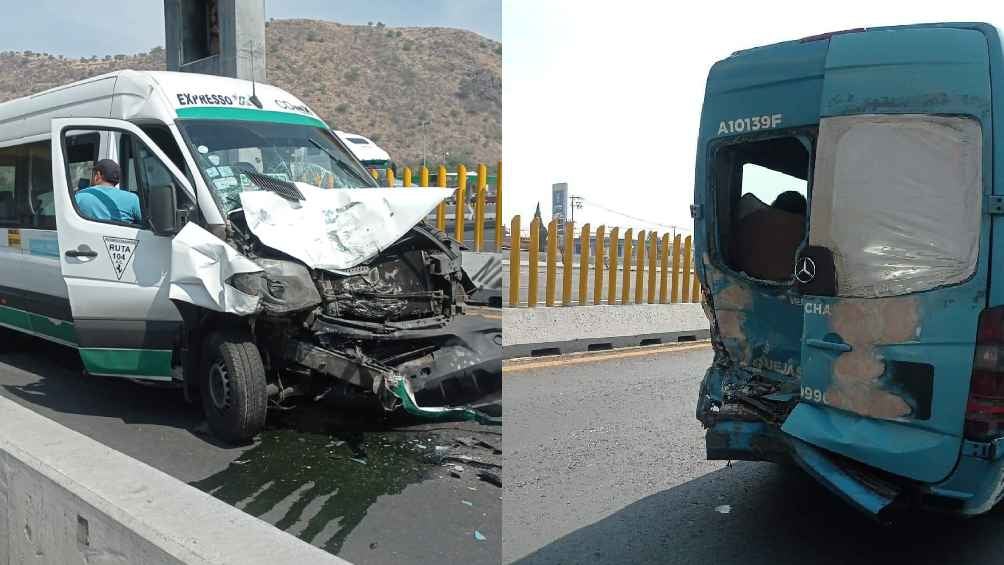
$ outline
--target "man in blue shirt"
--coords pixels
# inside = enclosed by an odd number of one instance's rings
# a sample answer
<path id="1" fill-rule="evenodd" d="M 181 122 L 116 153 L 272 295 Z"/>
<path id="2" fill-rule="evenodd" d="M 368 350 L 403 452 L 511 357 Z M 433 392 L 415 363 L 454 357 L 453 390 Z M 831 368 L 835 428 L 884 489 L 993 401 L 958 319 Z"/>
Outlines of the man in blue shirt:
<path id="1" fill-rule="evenodd" d="M 93 167 L 91 182 L 92 186 L 77 191 L 74 196 L 78 209 L 84 217 L 95 220 L 104 221 L 108 220 L 127 223 L 140 224 L 142 219 L 138 196 L 130 191 L 116 187 L 121 178 L 121 171 L 119 166 L 114 160 L 104 159 L 97 162 Z"/>

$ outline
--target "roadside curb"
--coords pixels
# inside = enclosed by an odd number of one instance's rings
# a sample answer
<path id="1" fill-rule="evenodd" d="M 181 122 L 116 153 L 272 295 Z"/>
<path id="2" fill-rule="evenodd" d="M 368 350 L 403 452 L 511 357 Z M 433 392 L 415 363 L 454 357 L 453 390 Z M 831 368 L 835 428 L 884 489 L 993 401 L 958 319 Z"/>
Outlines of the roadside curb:
<path id="1" fill-rule="evenodd" d="M 620 336 L 589 338 L 584 338 L 562 341 L 505 345 L 503 349 L 503 360 L 522 358 L 555 356 L 573 353 L 604 351 L 633 347 L 660 345 L 683 342 L 691 342 L 710 338 L 710 330 L 706 328 L 701 329 L 643 334 L 631 336 Z"/>

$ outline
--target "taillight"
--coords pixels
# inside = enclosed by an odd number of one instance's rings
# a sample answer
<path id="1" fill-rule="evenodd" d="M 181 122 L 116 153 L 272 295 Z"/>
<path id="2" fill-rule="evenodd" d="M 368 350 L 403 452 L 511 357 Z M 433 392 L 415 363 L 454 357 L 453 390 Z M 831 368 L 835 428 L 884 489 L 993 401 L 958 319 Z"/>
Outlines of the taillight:
<path id="1" fill-rule="evenodd" d="M 965 435 L 967 439 L 983 441 L 1004 435 L 1004 307 L 994 307 L 983 311 L 979 319 L 970 389 L 967 405 L 965 423 Z"/>

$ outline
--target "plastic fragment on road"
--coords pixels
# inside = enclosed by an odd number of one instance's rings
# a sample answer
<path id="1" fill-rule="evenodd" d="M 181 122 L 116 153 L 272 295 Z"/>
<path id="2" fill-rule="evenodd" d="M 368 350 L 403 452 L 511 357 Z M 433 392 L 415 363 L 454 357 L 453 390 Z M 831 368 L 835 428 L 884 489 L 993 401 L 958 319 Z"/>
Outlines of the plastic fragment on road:
<path id="1" fill-rule="evenodd" d="M 731 511 L 731 506 L 729 505 L 720 505 L 716 507 L 715 506 L 715 511 L 721 514 L 729 514 Z"/>
<path id="2" fill-rule="evenodd" d="M 480 531 L 476 530 L 474 532 L 474 538 L 479 541 L 484 541 L 487 539 Z"/>
<path id="3" fill-rule="evenodd" d="M 498 487 L 502 489 L 502 482 L 500 477 L 498 474 L 487 471 L 479 471 L 477 475 L 478 478 L 483 481 Z"/>
<path id="4" fill-rule="evenodd" d="M 423 407 L 418 405 L 409 381 L 405 377 L 397 376 L 387 379 L 388 390 L 400 400 L 405 411 L 416 416 L 437 420 L 449 420 L 472 421 L 485 425 L 502 425 L 502 418 L 489 415 L 470 407 Z"/>

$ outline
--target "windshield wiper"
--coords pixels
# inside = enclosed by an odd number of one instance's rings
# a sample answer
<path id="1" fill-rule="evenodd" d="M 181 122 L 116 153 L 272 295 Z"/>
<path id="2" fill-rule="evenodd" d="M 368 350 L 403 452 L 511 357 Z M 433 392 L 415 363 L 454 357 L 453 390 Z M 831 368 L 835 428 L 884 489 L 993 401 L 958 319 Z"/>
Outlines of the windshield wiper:
<path id="1" fill-rule="evenodd" d="M 360 176 L 356 170 L 349 164 L 337 157 L 326 148 L 314 139 L 312 138 L 308 138 L 309 142 L 322 151 L 338 164 L 341 169 L 353 176 L 363 184 L 365 188 L 369 183 L 369 181 Z"/>

